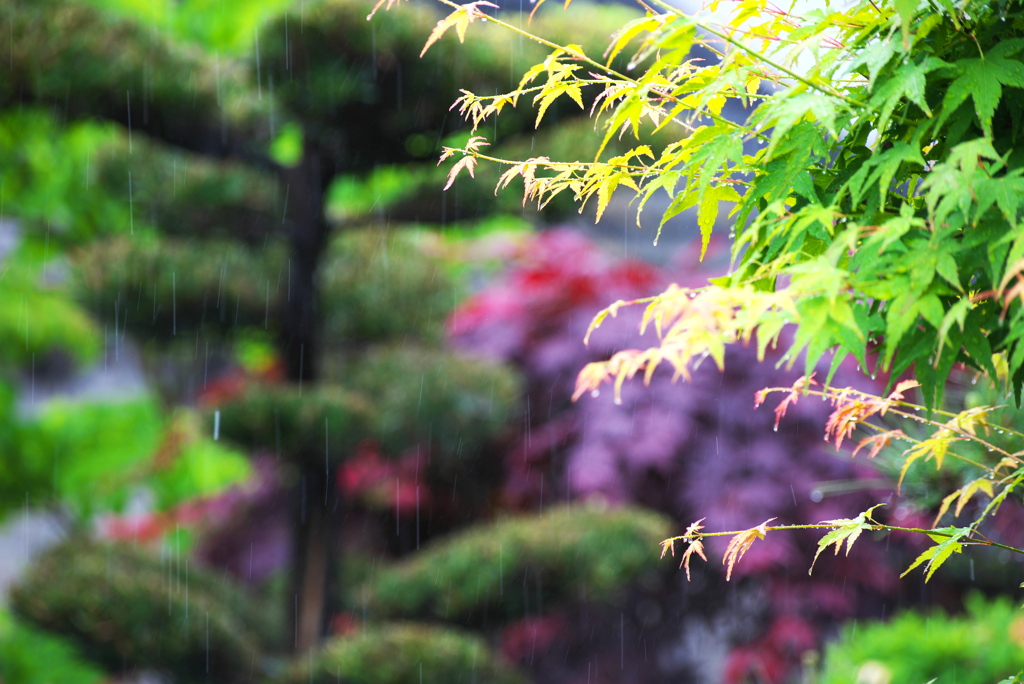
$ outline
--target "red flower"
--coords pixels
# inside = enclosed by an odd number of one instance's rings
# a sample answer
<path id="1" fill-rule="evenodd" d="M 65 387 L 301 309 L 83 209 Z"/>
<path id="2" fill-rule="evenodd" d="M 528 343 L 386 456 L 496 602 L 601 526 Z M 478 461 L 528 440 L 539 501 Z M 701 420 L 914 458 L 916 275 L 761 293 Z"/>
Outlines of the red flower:
<path id="1" fill-rule="evenodd" d="M 424 459 L 415 449 L 396 460 L 385 460 L 380 453 L 379 446 L 371 440 L 364 440 L 357 448 L 355 455 L 339 468 L 338 483 L 344 495 L 358 500 L 371 508 L 395 511 L 399 516 L 412 515 L 418 510 L 429 506 L 433 501 L 423 477 L 422 466 Z"/>
<path id="2" fill-rule="evenodd" d="M 346 612 L 341 612 L 335 614 L 331 620 L 330 627 L 332 634 L 339 636 L 343 636 L 351 634 L 360 628 L 360 622 L 352 613 Z"/>
<path id="3" fill-rule="evenodd" d="M 524 618 L 507 626 L 501 633 L 501 649 L 506 658 L 512 662 L 523 662 L 531 659 L 536 656 L 545 654 L 566 628 L 566 620 L 561 616 L 556 614 L 537 617 Z"/>
<path id="4" fill-rule="evenodd" d="M 804 653 L 817 647 L 818 641 L 814 628 L 810 623 L 794 615 L 783 615 L 776 617 L 766 632 L 756 641 L 733 649 L 727 659 L 723 680 L 727 684 L 746 684 L 753 681 L 759 684 L 774 684 L 784 682 L 792 670 L 799 666 Z"/>

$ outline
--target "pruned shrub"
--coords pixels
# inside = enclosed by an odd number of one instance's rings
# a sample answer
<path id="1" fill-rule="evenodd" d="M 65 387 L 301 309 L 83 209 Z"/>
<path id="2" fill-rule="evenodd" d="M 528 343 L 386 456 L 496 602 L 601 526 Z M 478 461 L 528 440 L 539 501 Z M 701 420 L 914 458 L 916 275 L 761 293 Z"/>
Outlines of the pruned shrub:
<path id="1" fill-rule="evenodd" d="M 96 242 L 79 251 L 74 259 L 88 304 L 105 319 L 115 315 L 119 318 L 113 330 L 132 330 L 143 340 L 170 342 L 176 337 L 200 328 L 207 333 L 231 333 L 243 326 L 265 328 L 273 326 L 278 319 L 279 302 L 286 296 L 288 274 L 283 248 L 271 242 L 265 249 L 255 250 L 231 243 L 207 243 L 200 248 L 196 245 L 173 239 L 152 240 L 117 238 Z"/>
<path id="2" fill-rule="evenodd" d="M 283 680 L 281 684 L 327 684 L 341 681 L 347 684 L 407 684 L 416 682 L 454 684 L 522 684 L 527 680 L 511 666 L 501 661 L 479 637 L 453 630 L 411 623 L 407 624 L 390 624 L 368 627 L 350 636 L 337 638 L 327 643 L 320 652 L 310 657 L 300 657 Z"/>
<path id="3" fill-rule="evenodd" d="M 399 341 L 411 337 L 439 341 L 445 318 L 456 302 L 455 286 L 439 259 L 424 252 L 410 234 L 370 229 L 345 233 L 332 243 L 321 268 L 321 292 L 325 339 L 360 345 L 390 341 Z"/>
<path id="4" fill-rule="evenodd" d="M 84 654 L 110 669 L 121 669 L 128 663 L 167 672 L 179 682 L 246 682 L 259 665 L 267 643 L 273 639 L 265 622 L 254 608 L 251 598 L 220 577 L 173 556 L 158 557 L 126 545 L 103 544 L 83 539 L 73 539 L 44 554 L 11 593 L 11 606 L 17 614 L 47 630 L 72 637 L 82 645 Z"/>
<path id="5" fill-rule="evenodd" d="M 365 439 L 370 433 L 375 407 L 365 396 L 332 385 L 316 385 L 304 388 L 296 385 L 255 384 L 245 388 L 243 392 L 208 413 L 208 420 L 222 437 L 251 448 L 278 452 L 297 462 L 314 461 L 322 464 L 325 460 L 336 463 L 346 459 L 360 439 Z"/>
<path id="6" fill-rule="evenodd" d="M 476 527 L 434 543 L 409 560 L 377 571 L 363 591 L 357 594 L 372 616 L 428 616 L 471 624 L 485 617 L 505 621 L 523 616 L 524 608 L 542 601 L 544 606 L 587 599 L 608 599 L 643 571 L 653 569 L 659 542 L 671 528 L 671 521 L 650 511 L 633 508 L 612 509 L 594 505 L 557 507 L 539 516 L 515 517 Z"/>
<path id="7" fill-rule="evenodd" d="M 473 459 L 479 458 L 496 437 L 506 430 L 518 413 L 522 390 L 518 375 L 508 366 L 444 350 L 409 347 L 395 347 L 373 351 L 364 356 L 337 380 L 373 399 L 374 406 L 372 435 L 387 453 L 395 454 L 414 445 L 429 446 L 437 472 L 454 472 Z"/>

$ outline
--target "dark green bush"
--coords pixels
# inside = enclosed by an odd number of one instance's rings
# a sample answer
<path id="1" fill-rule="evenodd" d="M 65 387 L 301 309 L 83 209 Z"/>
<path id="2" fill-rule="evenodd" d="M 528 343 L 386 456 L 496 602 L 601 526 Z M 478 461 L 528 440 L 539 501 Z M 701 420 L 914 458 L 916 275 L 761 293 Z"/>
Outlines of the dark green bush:
<path id="1" fill-rule="evenodd" d="M 331 245 L 320 271 L 321 301 L 325 328 L 324 339 L 331 345 L 364 345 L 413 337 L 433 341 L 440 340 L 445 317 L 458 301 L 457 288 L 447 274 L 441 260 L 422 251 L 413 234 L 380 229 L 343 232 Z"/>
<path id="2" fill-rule="evenodd" d="M 363 439 L 375 439 L 391 457 L 417 444 L 432 445 L 432 473 L 446 476 L 479 458 L 515 415 L 521 388 L 515 375 L 506 367 L 437 350 L 395 348 L 373 351 L 350 364 L 335 366 L 326 373 L 332 382 L 300 388 L 294 385 L 253 385 L 236 397 L 206 413 L 211 428 L 219 411 L 219 435 L 249 448 L 271 450 L 301 461 L 323 463 L 326 447 L 332 463 L 343 461 Z"/>
<path id="3" fill-rule="evenodd" d="M 201 236 L 203 240 L 242 240 L 251 245 L 262 247 L 267 238 L 283 234 L 291 225 L 284 220 L 283 189 L 273 176 L 240 163 L 216 160 L 158 145 L 140 136 L 135 136 L 130 149 L 127 136 L 115 136 L 99 150 L 94 159 L 94 183 L 103 189 L 103 195 L 130 208 L 137 224 L 156 226 L 164 236 Z"/>
<path id="4" fill-rule="evenodd" d="M 194 334 L 198 327 L 206 333 L 232 333 L 240 326 L 273 327 L 277 321 L 279 303 L 286 297 L 288 276 L 284 248 L 274 242 L 257 250 L 231 243 L 205 242 L 201 245 L 175 240 L 117 238 L 93 243 L 76 254 L 74 259 L 90 306 L 105 319 L 118 315 L 118 330 L 127 329 L 137 333 L 142 339 L 168 343 L 177 335 Z"/>
<path id="5" fill-rule="evenodd" d="M 8 28 L 8 77 L 0 79 L 0 106 L 9 107 L 33 101 L 58 105 L 65 116 L 105 117 L 125 122 L 129 103 L 135 123 L 167 141 L 214 152 L 228 149 L 254 151 L 272 137 L 272 102 L 269 97 L 260 98 L 248 65 L 223 59 L 190 46 L 168 42 L 160 33 L 129 20 L 120 19 L 82 3 L 60 0 L 1 0 L 0 23 Z"/>
<path id="6" fill-rule="evenodd" d="M 354 635 L 333 639 L 313 658 L 301 657 L 282 682 L 289 684 L 331 684 L 340 681 L 350 684 L 457 684 L 522 684 L 527 680 L 514 669 L 495 656 L 480 638 L 453 630 L 424 625 L 406 624 L 391 624 L 368 627 Z"/>
<path id="7" fill-rule="evenodd" d="M 991 684 L 1020 672 L 1024 666 L 1024 614 L 1008 599 L 988 601 L 978 594 L 967 599 L 967 615 L 952 618 L 940 611 L 927 614 L 914 611 L 904 612 L 888 623 L 852 624 L 846 627 L 840 640 L 827 648 L 820 684 L 855 684 L 861 682 L 876 682 L 880 684 L 919 684 L 933 680 L 940 684 Z"/>
<path id="8" fill-rule="evenodd" d="M 161 558 L 125 545 L 110 545 L 77 538 L 49 551 L 38 560 L 11 594 L 11 606 L 15 613 L 46 630 L 73 637 L 82 645 L 84 653 L 109 669 L 123 669 L 127 663 L 168 672 L 179 682 L 247 682 L 272 638 L 267 625 L 253 607 L 251 598 L 223 579 L 175 557 Z"/>
<path id="9" fill-rule="evenodd" d="M 518 377 L 509 367 L 448 351 L 409 347 L 396 347 L 376 350 L 360 358 L 339 381 L 372 399 L 374 406 L 372 435 L 388 454 L 395 455 L 414 445 L 430 446 L 434 472 L 450 475 L 486 454 L 496 438 L 506 430 L 518 412 L 522 390 Z"/>
<path id="10" fill-rule="evenodd" d="M 378 571 L 362 592 L 354 593 L 374 616 L 431 616 L 470 624 L 484 617 L 509 620 L 522 617 L 526 609 L 573 601 L 610 598 L 625 584 L 642 572 L 653 569 L 659 553 L 659 542 L 670 535 L 671 521 L 650 511 L 629 508 L 611 509 L 589 505 L 555 508 L 540 516 L 516 517 L 482 525 L 433 543 L 409 560 Z"/>
<path id="11" fill-rule="evenodd" d="M 322 384 L 301 388 L 296 385 L 253 385 L 241 395 L 218 407 L 220 436 L 250 448 L 276 451 L 298 462 L 325 463 L 325 449 L 331 462 L 337 463 L 349 456 L 357 443 L 370 436 L 375 407 L 363 396 L 335 386 Z M 211 423 L 217 420 L 211 410 L 207 417 Z"/>

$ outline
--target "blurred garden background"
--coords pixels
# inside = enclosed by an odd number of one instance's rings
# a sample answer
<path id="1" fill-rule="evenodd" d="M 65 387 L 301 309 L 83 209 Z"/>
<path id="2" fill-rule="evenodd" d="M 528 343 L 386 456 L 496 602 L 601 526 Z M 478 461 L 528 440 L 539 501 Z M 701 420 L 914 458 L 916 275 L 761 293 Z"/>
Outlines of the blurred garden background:
<path id="1" fill-rule="evenodd" d="M 898 579 L 928 539 L 876 534 L 845 555 L 823 554 L 808 576 L 820 534 L 784 531 L 753 547 L 727 583 L 715 540 L 689 580 L 659 544 L 701 517 L 709 530 L 744 529 L 774 516 L 787 523 L 839 519 L 881 502 L 894 524 L 930 527 L 944 486 L 965 474 L 913 469 L 895 497 L 899 450 L 856 461 L 821 440 L 829 406 L 803 400 L 778 427 L 770 408 L 753 409 L 755 391 L 796 380 L 772 349 L 760 364 L 753 349 L 730 348 L 725 372 L 703 364 L 689 383 L 673 383 L 669 372 L 624 386 L 621 404 L 608 391 L 570 401 L 578 370 L 638 341 L 639 313 L 624 312 L 582 344 L 593 315 L 613 301 L 647 296 L 673 283 L 700 284 L 728 268 L 728 244 L 714 242 L 701 263 L 695 215 L 669 221 L 655 250 L 653 226 L 635 227 L 635 208 L 615 198 L 599 224 L 560 198 L 539 212 L 513 192 L 494 194 L 498 172 L 481 167 L 442 191 L 449 168 L 436 164 L 443 145 L 464 145 L 470 130 L 451 105 L 463 87 L 482 93 L 510 89 L 547 49 L 492 25 L 474 26 L 464 45 L 450 32 L 419 57 L 442 11 L 418 0 L 372 18 L 364 0 L 0 0 L 0 683 L 30 684 L 257 682 L 631 684 L 690 682 L 724 684 L 994 682 L 1024 667 L 1019 561 L 987 548 L 957 557 L 926 585 L 918 574 Z M 526 105 L 494 123 L 495 157 L 587 157 L 598 149 L 585 110 L 556 102 L 538 130 Z M 598 52 L 638 8 L 576 1 L 568 10 L 546 5 L 532 21 L 536 32 Z M 963 370 L 945 391 L 947 405 L 961 407 L 993 400 Z M 1024 545 L 1024 518 L 1016 501 L 994 520 L 1006 544 Z M 840 368 L 832 384 L 882 392 L 852 364 Z M 508 22 L 526 22 L 531 7 L 515 0 L 494 10 Z"/>

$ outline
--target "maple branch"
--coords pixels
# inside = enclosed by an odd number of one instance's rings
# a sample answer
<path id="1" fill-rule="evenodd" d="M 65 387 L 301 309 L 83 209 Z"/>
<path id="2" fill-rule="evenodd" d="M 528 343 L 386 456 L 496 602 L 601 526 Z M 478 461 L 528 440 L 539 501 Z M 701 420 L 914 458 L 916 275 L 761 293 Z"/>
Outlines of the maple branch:
<path id="1" fill-rule="evenodd" d="M 962 435 L 964 439 L 976 442 L 987 448 L 992 452 L 997 452 L 1019 464 L 1024 465 L 1024 461 L 1007 451 L 999 447 L 976 435 L 970 433 L 958 427 L 947 424 L 941 424 L 929 419 L 922 419 L 914 415 L 898 409 L 890 409 L 893 414 L 912 419 L 916 419 L 927 424 L 943 429 L 947 429 L 958 434 Z M 958 457 L 963 461 L 979 467 L 988 471 L 993 470 L 965 457 Z"/>
<path id="2" fill-rule="evenodd" d="M 509 99 L 533 92 L 544 90 L 546 85 L 538 85 L 514 90 L 506 93 L 491 95 L 477 95 L 474 93 L 470 93 L 474 101 Z M 605 85 L 614 82 L 604 78 L 584 79 L 574 77 L 574 82 L 583 85 Z M 453 103 L 452 108 L 456 107 Z"/>
<path id="3" fill-rule="evenodd" d="M 994 468 L 992 468 L 974 460 L 951 451 L 947 451 L 945 455 L 978 468 L 987 472 L 994 472 Z M 858 420 L 857 424 L 863 426 L 870 427 L 881 432 L 885 431 L 885 427 L 876 425 L 867 421 Z M 914 444 L 921 444 L 923 440 L 904 434 L 903 439 Z M 907 415 L 902 412 L 891 408 L 888 412 L 898 415 Z M 942 426 L 943 429 L 947 429 L 947 426 Z"/>
<path id="4" fill-rule="evenodd" d="M 687 15 L 680 9 L 662 0 L 650 0 L 656 5 L 691 22 L 699 28 L 723 40 L 765 63 L 771 67 L 801 83 L 817 91 L 837 98 L 851 106 L 874 111 L 874 108 L 863 102 L 845 95 L 834 89 L 815 82 L 777 63 L 756 50 L 747 46 L 728 35 L 714 28 L 710 24 Z M 449 0 L 439 0 L 445 2 Z"/>
<path id="5" fill-rule="evenodd" d="M 444 151 L 453 153 L 457 152 L 483 160 L 508 166 L 517 166 L 523 163 L 522 161 L 504 159 L 483 154 L 475 150 L 453 147 L 445 147 Z M 610 166 L 607 162 L 551 162 L 538 162 L 539 167 L 556 170 L 552 167 L 567 167 L 566 170 L 597 166 Z M 626 165 L 615 167 L 639 176 L 650 175 L 652 171 L 651 167 L 641 166 Z M 639 303 L 647 300 L 635 300 Z"/>
<path id="6" fill-rule="evenodd" d="M 941 423 L 903 410 L 899 407 L 921 410 L 928 410 L 924 407 L 901 400 L 892 400 L 886 411 L 895 415 L 960 435 L 959 439 L 976 442 L 1018 464 L 1024 465 L 1023 459 L 957 426 L 946 423 Z M 819 391 L 805 387 L 802 393 L 834 401 L 849 400 L 851 394 L 844 395 L 829 386 Z M 994 468 L 949 450 L 946 455 L 990 473 L 996 472 Z M 761 393 L 765 395 L 780 392 L 791 393 L 792 387 L 776 387 L 763 389 Z M 856 419 L 855 424 L 872 428 L 881 432 L 887 431 L 883 426 L 879 426 L 866 420 Z M 931 412 L 954 418 L 961 414 L 935 409 Z M 924 441 L 905 434 L 901 437 L 912 444 L 920 444 Z M 855 395 L 867 399 L 875 396 L 854 390 Z"/>
<path id="7" fill-rule="evenodd" d="M 495 17 L 487 17 L 489 21 L 519 35 L 556 50 L 565 52 L 611 76 L 636 86 L 640 85 L 639 81 L 628 76 L 577 51 L 570 51 L 563 46 L 522 29 Z M 768 137 L 761 133 L 754 133 L 742 125 L 708 111 L 704 114 L 718 123 L 732 127 L 744 133 L 751 133 L 764 140 L 768 140 Z M 436 0 L 454 9 L 461 9 L 462 6 L 451 0 Z M 672 94 L 664 93 L 665 98 L 678 104 L 681 100 Z M 672 121 L 677 120 L 673 116 Z M 682 125 L 687 125 L 676 121 Z"/>
<path id="8" fill-rule="evenodd" d="M 939 537 L 947 539 L 962 538 L 962 535 L 955 534 L 943 529 L 932 529 L 905 527 L 878 523 L 869 517 L 870 509 L 855 520 L 830 521 L 812 524 L 798 524 L 769 526 L 765 524 L 750 529 L 718 532 L 701 532 L 699 523 L 694 523 L 686 534 L 665 539 L 661 543 L 663 556 L 667 550 L 671 549 L 674 556 L 674 542 L 685 542 L 703 557 L 702 540 L 707 537 L 716 537 L 727 536 L 733 538 L 722 562 L 728 565 L 727 579 L 749 546 L 756 539 L 750 535 L 756 533 L 758 539 L 763 539 L 766 534 L 774 531 L 826 529 L 833 533 L 819 541 L 819 551 L 834 543 L 837 554 L 843 542 L 848 540 L 847 554 L 862 530 L 893 532 L 898 531 L 928 535 L 932 539 Z M 993 547 L 1024 555 L 1024 550 L 994 541 L 977 531 L 971 526 L 970 535 L 981 535 L 981 539 L 975 538 L 962 539 L 961 544 Z M 846 537 L 833 536 L 851 529 L 856 530 L 855 536 Z M 747 541 L 746 546 L 737 551 L 735 545 L 741 538 Z M 689 579 L 688 552 L 683 557 Z"/>
<path id="9" fill-rule="evenodd" d="M 956 535 L 941 530 L 918 528 L 909 528 L 897 526 L 885 525 L 879 525 L 877 529 L 881 530 L 910 532 L 924 534 L 938 537 L 951 538 Z M 1024 555 L 1024 549 L 1022 549 L 993 541 L 982 535 L 983 539 L 966 539 L 962 543 L 981 546 L 989 546 L 1013 552 L 1019 554 Z M 972 534 L 980 534 L 980 532 L 972 529 Z"/>
<path id="10" fill-rule="evenodd" d="M 737 531 L 707 532 L 700 532 L 693 536 L 682 535 L 666 539 L 663 543 L 678 541 L 693 541 L 705 537 L 734 536 L 749 531 L 747 530 L 739 530 Z M 838 526 L 824 523 L 816 523 L 814 524 L 794 524 L 788 525 L 768 526 L 762 529 L 766 531 L 802 530 L 815 529 L 833 529 Z M 879 528 L 886 527 L 880 525 Z"/>

